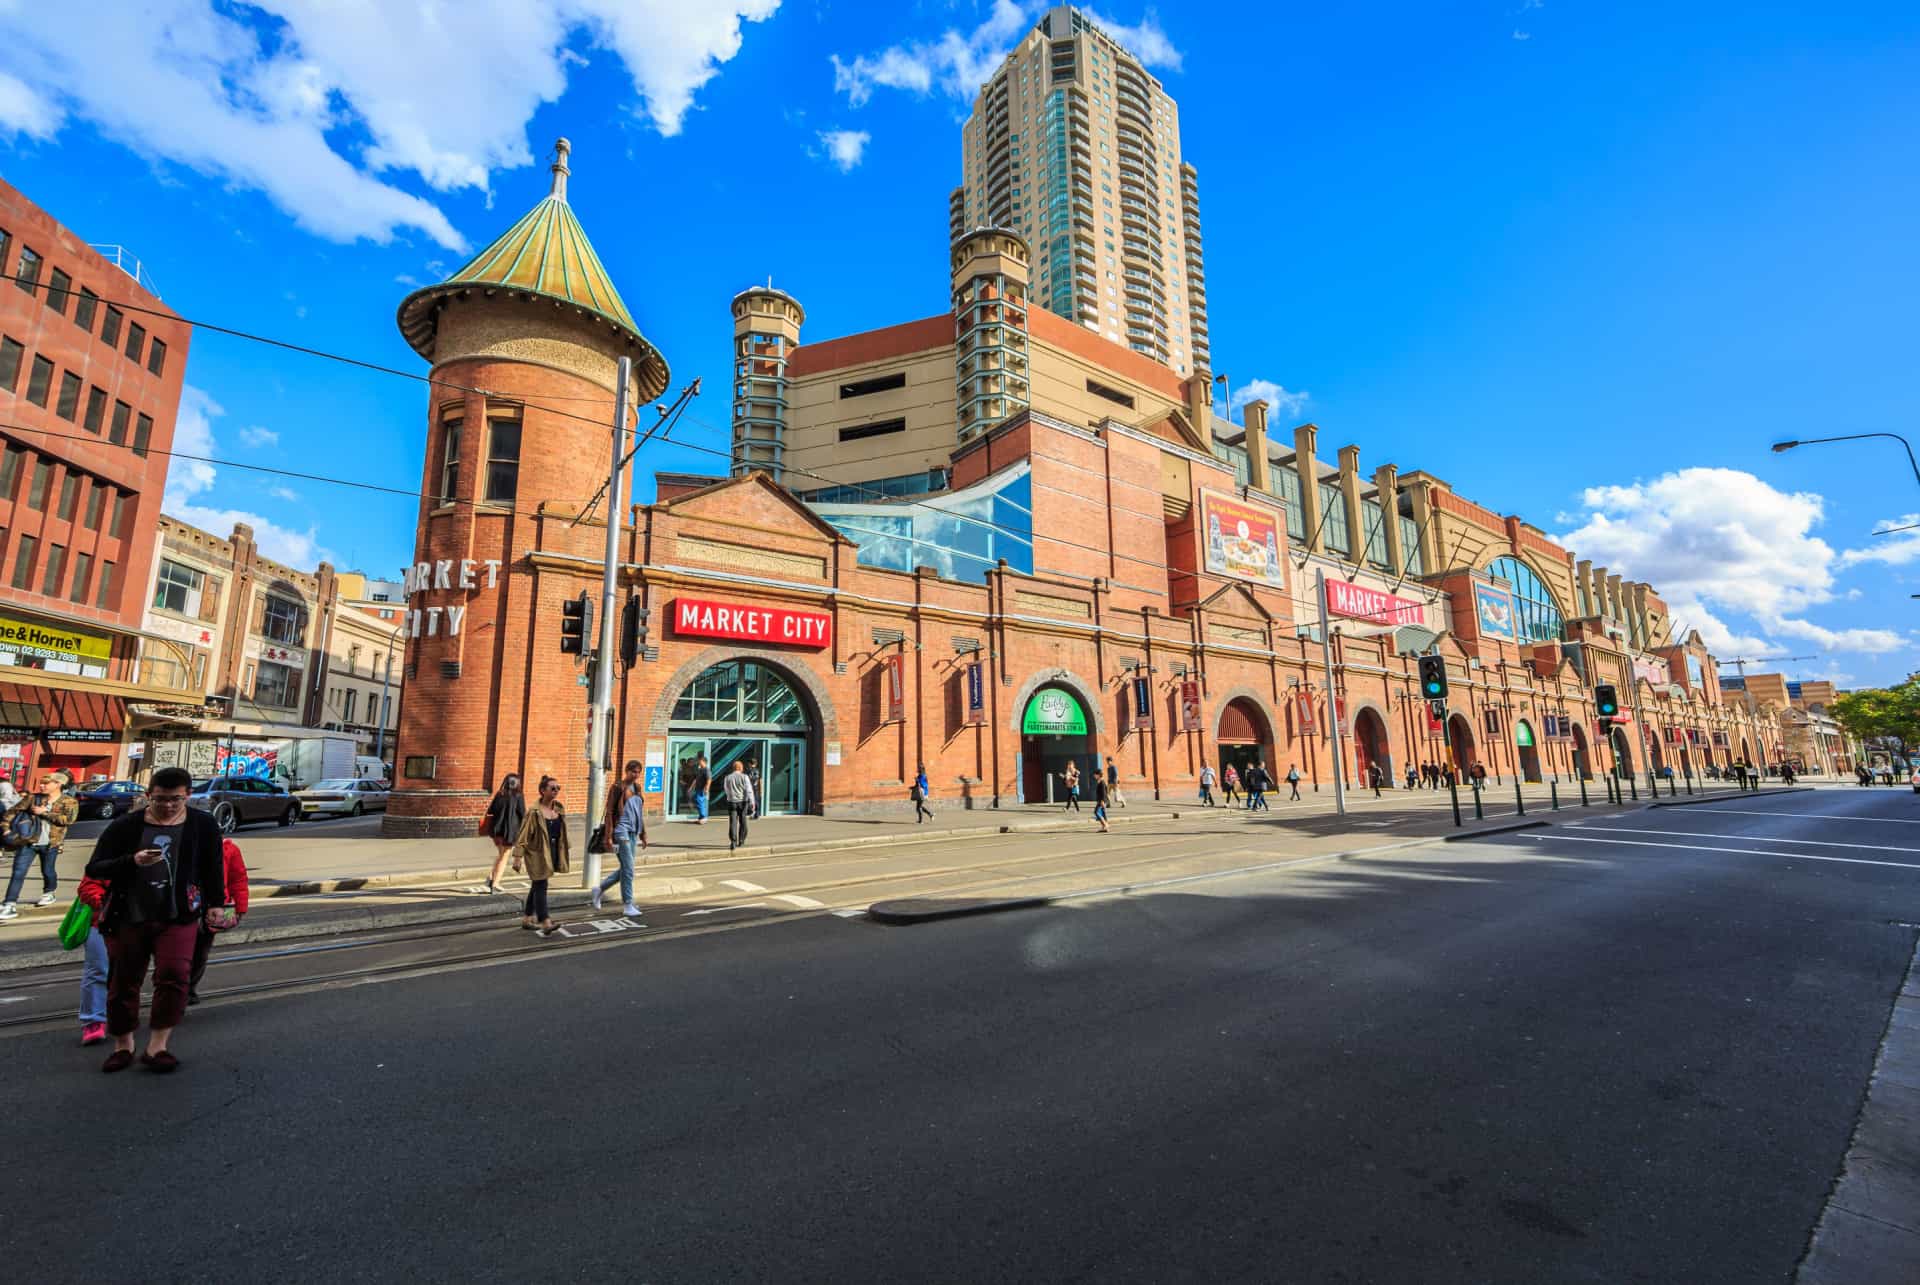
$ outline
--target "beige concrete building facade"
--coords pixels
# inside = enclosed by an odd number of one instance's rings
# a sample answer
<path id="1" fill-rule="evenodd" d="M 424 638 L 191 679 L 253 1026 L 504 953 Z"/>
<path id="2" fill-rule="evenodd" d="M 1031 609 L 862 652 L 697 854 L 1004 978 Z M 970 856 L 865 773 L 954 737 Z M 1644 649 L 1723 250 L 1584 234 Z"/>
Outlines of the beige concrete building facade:
<path id="1" fill-rule="evenodd" d="M 1186 375 L 1210 367 L 1197 171 L 1182 159 L 1177 106 L 1158 79 L 1078 8 L 1062 5 L 1045 12 L 979 92 L 963 133 L 963 181 L 949 196 L 952 239 L 988 225 L 1017 231 L 1032 246 L 1033 304 Z"/>

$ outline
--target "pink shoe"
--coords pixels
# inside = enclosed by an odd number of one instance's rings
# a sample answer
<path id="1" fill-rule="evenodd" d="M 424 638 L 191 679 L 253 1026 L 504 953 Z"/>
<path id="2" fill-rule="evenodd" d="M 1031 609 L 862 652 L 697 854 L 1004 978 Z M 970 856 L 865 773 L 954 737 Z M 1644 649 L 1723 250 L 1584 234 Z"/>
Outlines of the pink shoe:
<path id="1" fill-rule="evenodd" d="M 107 1036 L 105 1022 L 83 1023 L 81 1045 L 88 1046 L 106 1041 Z"/>

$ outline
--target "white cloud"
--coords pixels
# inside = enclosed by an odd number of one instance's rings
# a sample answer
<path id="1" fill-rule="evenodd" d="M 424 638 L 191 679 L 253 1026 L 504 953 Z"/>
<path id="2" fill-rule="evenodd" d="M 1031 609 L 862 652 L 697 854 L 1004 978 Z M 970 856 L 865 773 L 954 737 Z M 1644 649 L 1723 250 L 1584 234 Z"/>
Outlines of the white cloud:
<path id="1" fill-rule="evenodd" d="M 1516 41 L 1527 41 L 1531 39 L 1531 33 L 1515 29 L 1512 34 L 1512 39 Z"/>
<path id="2" fill-rule="evenodd" d="M 836 91 L 846 94 L 849 104 L 856 107 L 868 101 L 877 87 L 899 89 L 925 96 L 936 88 L 961 101 L 970 101 L 1048 4 L 1043 0 L 995 0 L 985 19 L 969 32 L 950 27 L 933 40 L 905 42 L 848 60 L 832 55 Z M 1088 11 L 1098 25 L 1147 66 L 1179 71 L 1183 59 L 1151 11 L 1137 25 L 1121 25 Z"/>
<path id="3" fill-rule="evenodd" d="M 438 192 L 487 187 L 491 172 L 533 162 L 525 128 L 537 107 L 562 97 L 576 40 L 614 51 L 627 69 L 643 115 L 663 136 L 679 133 L 696 92 L 741 48 L 741 22 L 769 18 L 780 0 L 476 0 L 455 6 L 426 0 L 346 5 L 327 0 L 260 0 L 250 9 L 205 0 L 155 0 L 133 21 L 115 5 L 79 2 L 53 23 L 29 0 L 0 0 L 0 36 L 9 50 L 9 70 L 0 81 L 0 128 L 51 139 L 64 117 L 80 118 L 139 153 L 263 192 L 305 229 L 327 239 L 385 241 L 414 229 L 447 249 L 464 250 L 467 243 L 435 204 L 385 181 L 383 175 L 410 171 Z M 365 130 L 364 149 L 336 145 L 342 128 Z"/>
<path id="4" fill-rule="evenodd" d="M 864 131 L 837 129 L 829 131 L 819 131 L 818 137 L 830 160 L 844 173 L 861 164 L 866 146 L 870 141 L 870 134 Z"/>
<path id="5" fill-rule="evenodd" d="M 1629 485 L 1590 488 L 1583 493 L 1584 523 L 1555 539 L 1613 572 L 1650 582 L 1668 603 L 1677 626 L 1696 628 L 1721 655 L 1785 655 L 1788 649 L 1768 637 L 1737 633 L 1721 616 L 1729 611 L 1750 617 L 1765 635 L 1795 639 L 1835 651 L 1883 653 L 1908 645 L 1896 632 L 1882 629 L 1833 629 L 1803 618 L 1801 612 L 1834 600 L 1835 550 L 1812 532 L 1823 517 L 1824 500 L 1814 493 L 1778 491 L 1748 472 L 1721 468 L 1688 468 Z"/>
<path id="6" fill-rule="evenodd" d="M 1279 384 L 1265 379 L 1254 379 L 1232 389 L 1229 410 L 1238 413 L 1252 400 L 1262 400 L 1268 402 L 1270 417 L 1276 421 L 1298 415 L 1310 399 L 1310 393 L 1303 391 L 1291 391 Z"/>
<path id="7" fill-rule="evenodd" d="M 240 429 L 239 436 L 241 442 L 247 446 L 256 448 L 264 446 L 278 445 L 279 435 L 276 431 L 255 425 Z"/>
<path id="8" fill-rule="evenodd" d="M 252 527 L 257 544 L 265 555 L 300 569 L 310 569 L 322 560 L 333 561 L 333 553 L 321 544 L 313 526 L 301 532 L 249 511 L 217 507 L 200 501 L 217 481 L 217 468 L 204 460 L 183 460 L 176 457 L 171 463 L 162 508 L 171 516 L 224 537 L 240 522 Z M 204 390 L 187 384 L 182 390 L 173 448 L 176 452 L 205 457 L 219 455 L 213 432 L 213 421 L 226 413 Z M 275 487 L 272 493 L 282 498 L 299 498 L 283 488 Z"/>
<path id="9" fill-rule="evenodd" d="M 57 106 L 39 95 L 14 76 L 0 72 L 0 131 L 10 134 L 23 135 L 43 141 L 51 140 L 62 124 L 62 114 Z"/>
<path id="10" fill-rule="evenodd" d="M 274 485 L 269 488 L 268 493 L 275 498 L 290 502 L 298 502 L 300 498 L 299 494 L 290 488 L 283 485 Z"/>

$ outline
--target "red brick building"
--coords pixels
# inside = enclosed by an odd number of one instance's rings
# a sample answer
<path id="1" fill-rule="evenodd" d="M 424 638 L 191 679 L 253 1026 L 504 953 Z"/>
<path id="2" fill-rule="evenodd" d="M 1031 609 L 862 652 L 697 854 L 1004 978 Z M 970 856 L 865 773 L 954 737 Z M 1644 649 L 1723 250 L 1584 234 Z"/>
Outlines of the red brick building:
<path id="1" fill-rule="evenodd" d="M 1494 781 L 1597 774 L 1777 758 L 1777 730 L 1725 702 L 1697 637 L 1674 645 L 1658 596 L 1585 565 L 1526 523 L 1473 505 L 1434 476 L 1383 467 L 1363 489 L 1353 446 L 1334 470 L 1313 459 L 1314 426 L 1295 430 L 1296 454 L 1268 459 L 1264 405 L 1253 405 L 1243 434 L 1224 443 L 1212 419 L 1210 373 L 1179 380 L 1095 336 L 1062 326 L 1045 361 L 1085 363 L 1069 379 L 1028 358 L 1019 239 L 995 230 L 956 245 L 956 311 L 946 324 L 913 323 L 812 347 L 795 345 L 800 309 L 775 290 L 736 298 L 736 457 L 756 466 L 730 479 L 660 477 L 656 503 L 633 506 L 622 533 L 621 593 L 637 598 L 646 624 L 641 659 L 615 677 L 612 760 L 647 763 L 650 808 L 683 816 L 693 756 L 751 762 L 769 812 L 898 810 L 920 764 L 946 806 L 993 807 L 1053 798 L 1069 760 L 1088 773 L 1111 756 L 1130 790 L 1191 798 L 1202 765 L 1254 762 L 1328 785 L 1337 735 L 1350 781 L 1376 764 L 1396 779 L 1421 760 L 1481 763 Z M 605 508 L 585 506 L 604 474 L 616 358 L 633 356 L 643 403 L 666 387 L 666 367 L 636 329 L 564 202 L 565 153 L 552 195 L 456 276 L 402 304 L 401 328 L 441 381 L 429 408 L 426 486 L 409 601 L 409 645 L 390 833 L 466 833 L 505 773 L 561 776 L 579 807 L 589 715 L 579 660 L 559 651 L 561 604 L 600 585 Z M 873 441 L 875 424 L 906 446 L 872 456 L 874 476 L 926 477 L 925 426 L 878 399 L 942 385 L 970 425 L 937 468 L 939 487 L 877 498 L 856 484 L 795 493 L 808 478 L 809 425 L 789 416 L 788 381 L 814 381 L 843 441 Z M 1135 397 L 1131 419 L 1054 415 L 1030 400 L 1046 378 L 1101 406 Z M 1416 689 L 1420 652 L 1447 657 L 1452 717 L 1434 726 Z M 1619 685 L 1624 723 L 1596 725 L 1592 687 Z M 1324 661 L 1315 583 L 1332 582 L 1332 672 Z M 1309 523 L 1267 465 L 1305 479 Z M 877 407 L 856 421 L 843 408 L 872 397 Z"/>
<path id="2" fill-rule="evenodd" d="M 0 771 L 18 779 L 36 766 L 61 766 L 85 775 L 125 773 L 128 703 L 200 698 L 143 677 L 136 659 L 160 508 L 191 333 L 135 275 L 102 255 L 4 181 L 0 181 L 0 260 L 10 281 L 0 282 L 0 615 Z"/>

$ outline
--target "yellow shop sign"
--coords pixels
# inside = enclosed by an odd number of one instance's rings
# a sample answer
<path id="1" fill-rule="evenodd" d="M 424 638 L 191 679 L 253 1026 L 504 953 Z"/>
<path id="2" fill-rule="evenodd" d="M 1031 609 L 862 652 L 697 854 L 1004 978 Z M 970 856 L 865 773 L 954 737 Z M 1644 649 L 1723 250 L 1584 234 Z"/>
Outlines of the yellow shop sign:
<path id="1" fill-rule="evenodd" d="M 76 629 L 31 623 L 0 614 L 0 653 L 9 653 L 25 658 L 79 663 L 90 662 L 105 664 L 111 657 L 111 639 Z"/>

